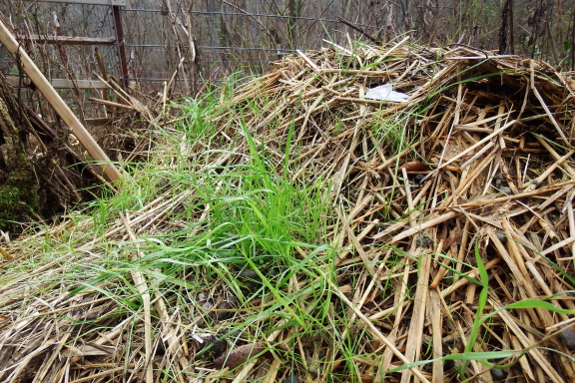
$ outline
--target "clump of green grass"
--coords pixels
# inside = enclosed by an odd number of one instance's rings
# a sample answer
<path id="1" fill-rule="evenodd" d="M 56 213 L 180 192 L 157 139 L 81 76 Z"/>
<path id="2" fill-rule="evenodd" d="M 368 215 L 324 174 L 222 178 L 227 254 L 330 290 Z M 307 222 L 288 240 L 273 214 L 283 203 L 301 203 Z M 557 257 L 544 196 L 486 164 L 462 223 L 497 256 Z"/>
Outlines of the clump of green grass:
<path id="1" fill-rule="evenodd" d="M 157 131 L 157 148 L 149 164 L 138 164 L 126 188 L 118 195 L 91 202 L 83 213 L 92 215 L 93 226 L 101 236 L 113 217 L 142 209 L 161 196 L 163 200 L 175 200 L 185 193 L 185 202 L 166 215 L 165 220 L 182 223 L 151 234 L 140 234 L 136 242 L 106 241 L 113 250 L 107 258 L 89 266 L 80 285 L 72 294 L 94 291 L 114 298 L 119 304 L 117 314 L 120 318 L 131 312 L 141 312 L 143 302 L 130 274 L 136 271 L 142 273 L 150 282 L 149 288 L 152 296 L 160 294 L 168 299 L 171 309 L 177 309 L 185 319 L 183 323 L 197 323 L 200 316 L 205 330 L 233 345 L 239 338 L 249 341 L 264 339 L 277 330 L 290 329 L 291 337 L 281 341 L 291 347 L 303 339 L 317 339 L 324 345 L 341 345 L 352 369 L 357 339 L 351 333 L 341 334 L 342 329 L 351 326 L 342 307 L 334 313 L 330 283 L 338 278 L 334 266 L 336 252 L 326 240 L 326 228 L 330 220 L 329 182 L 317 182 L 312 184 L 294 183 L 290 181 L 290 140 L 281 150 L 283 166 L 277 166 L 269 153 L 252 138 L 252 133 L 247 126 L 224 139 L 209 121 L 221 103 L 215 92 L 201 100 L 183 100 L 182 124 L 169 131 Z M 237 313 L 222 315 L 211 315 L 201 307 L 216 307 L 222 300 L 231 302 Z M 288 364 L 299 365 L 303 362 L 299 354 L 290 350 L 286 356 Z M 198 353 L 200 363 L 210 362 L 210 346 Z M 231 149 L 224 149 L 221 141 L 229 138 L 235 142 Z M 140 251 L 142 257 L 132 257 L 135 251 Z M 221 316 L 229 316 L 227 321 L 221 321 Z M 166 377 L 173 373 L 166 369 Z"/>

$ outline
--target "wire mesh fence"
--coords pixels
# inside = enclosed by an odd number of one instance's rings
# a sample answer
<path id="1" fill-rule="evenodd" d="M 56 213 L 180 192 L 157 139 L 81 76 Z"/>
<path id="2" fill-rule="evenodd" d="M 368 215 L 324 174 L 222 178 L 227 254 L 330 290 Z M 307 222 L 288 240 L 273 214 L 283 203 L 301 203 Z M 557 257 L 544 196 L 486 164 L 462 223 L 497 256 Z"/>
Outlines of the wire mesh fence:
<path id="1" fill-rule="evenodd" d="M 349 32 L 354 39 L 356 32 L 338 21 L 336 17 L 342 17 L 376 35 L 380 32 L 375 25 L 374 12 L 368 0 L 319 0 L 312 2 L 297 0 L 210 0 L 201 1 L 180 0 L 129 0 L 120 9 L 124 35 L 129 78 L 144 92 L 158 91 L 164 82 L 175 81 L 179 92 L 192 94 L 207 80 L 216 81 L 238 71 L 246 73 L 261 73 L 274 60 L 298 50 L 319 49 L 326 39 L 335 42 L 343 41 Z M 51 36 L 55 35 L 110 39 L 116 38 L 112 9 L 109 5 L 66 3 L 22 0 L 0 3 L 0 11 L 8 18 L 11 25 L 20 36 Z M 95 74 L 101 75 L 93 45 L 58 45 L 29 40 L 23 43 L 49 78 L 96 79 Z M 120 64 L 116 45 L 98 45 L 107 73 L 118 77 Z M 0 69 L 5 75 L 18 76 L 18 67 L 2 52 L 0 56 Z M 63 48 L 69 61 L 65 64 L 62 54 Z"/>
<path id="2" fill-rule="evenodd" d="M 502 49 L 548 60 L 556 65 L 573 64 L 575 55 L 574 31 L 575 9 L 572 1 L 513 3 L 513 11 L 503 14 L 500 2 L 489 0 L 479 2 L 472 0 L 431 0 L 412 2 L 400 0 L 106 0 L 0 0 L 0 10 L 7 24 L 11 26 L 39 67 L 50 79 L 95 80 L 102 75 L 94 45 L 63 45 L 23 38 L 32 35 L 48 37 L 58 34 L 63 36 L 118 41 L 112 4 L 123 3 L 118 9 L 124 30 L 125 73 L 122 77 L 117 44 L 97 45 L 106 71 L 119 81 L 128 76 L 142 93 L 161 91 L 167 81 L 178 94 L 195 95 L 207 81 L 217 81 L 237 73 L 262 73 L 274 61 L 297 50 L 313 50 L 328 45 L 325 40 L 346 46 L 358 38 L 383 41 L 408 32 L 419 42 L 445 44 L 454 43 L 471 45 L 484 49 Z M 64 91 L 70 102 L 89 103 L 89 97 L 99 97 L 99 90 Z M 4 51 L 0 49 L 0 72 L 15 77 L 20 75 L 19 69 Z M 508 25 L 514 17 L 514 24 Z"/>
<path id="3" fill-rule="evenodd" d="M 187 86 L 191 92 L 197 80 L 216 79 L 229 76 L 236 71 L 261 73 L 273 61 L 298 49 L 307 50 L 321 47 L 323 39 L 341 40 L 348 28 L 337 21 L 336 17 L 341 15 L 342 6 L 348 10 L 342 15 L 361 25 L 368 23 L 367 13 L 368 1 L 364 0 L 346 1 L 320 0 L 316 2 L 255 0 L 247 1 L 227 1 L 208 0 L 191 4 L 183 2 L 164 2 L 132 1 L 131 7 L 124 10 L 127 46 L 130 52 L 132 77 L 143 82 L 162 82 L 168 80 L 177 70 L 182 83 L 190 82 Z M 191 53 L 190 46 L 195 47 Z"/>

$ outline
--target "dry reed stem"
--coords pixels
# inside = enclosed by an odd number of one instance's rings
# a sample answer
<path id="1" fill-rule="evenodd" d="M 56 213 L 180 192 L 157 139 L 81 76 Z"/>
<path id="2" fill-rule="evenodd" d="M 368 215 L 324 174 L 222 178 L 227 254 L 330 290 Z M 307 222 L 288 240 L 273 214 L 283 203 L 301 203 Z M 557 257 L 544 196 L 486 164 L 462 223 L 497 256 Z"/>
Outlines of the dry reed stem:
<path id="1" fill-rule="evenodd" d="M 277 332 L 301 361 L 301 369 L 293 369 L 278 358 L 267 365 L 258 359 L 236 370 L 234 382 L 260 378 L 268 382 L 284 380 L 287 374 L 296 370 L 310 382 L 349 372 L 350 362 L 365 381 L 456 381 L 455 369 L 439 361 L 391 375 L 386 370 L 414 361 L 427 360 L 463 350 L 478 306 L 479 286 L 472 281 L 480 278 L 474 256 L 476 244 L 489 276 L 490 299 L 483 315 L 516 301 L 559 294 L 551 302 L 557 308 L 575 309 L 570 294 L 575 253 L 575 221 L 572 204 L 575 193 L 575 169 L 570 149 L 573 125 L 558 112 L 575 109 L 572 84 L 547 65 L 513 56 L 476 56 L 477 52 L 460 46 L 445 50 L 410 46 L 404 41 L 384 47 L 359 45 L 353 49 L 339 47 L 304 53 L 277 62 L 267 75 L 246 84 L 228 101 L 222 100 L 225 111 L 212 119 L 220 127 L 211 142 L 223 151 L 206 154 L 195 171 L 208 172 L 226 165 L 243 164 L 250 158 L 244 127 L 278 174 L 285 174 L 296 185 L 322 185 L 324 198 L 330 198 L 326 236 L 318 242 L 332 244 L 340 255 L 334 265 L 337 284 L 330 279 L 334 311 L 329 314 L 339 336 L 348 337 L 359 328 L 372 334 L 357 341 L 356 355 L 350 360 L 325 339 L 307 340 L 296 325 Z M 86 373 L 74 366 L 88 366 L 86 350 L 76 341 L 68 343 L 76 364 L 58 364 L 58 374 L 68 373 L 71 381 L 117 380 L 118 366 L 128 363 L 131 378 L 143 377 L 143 367 L 160 369 L 173 362 L 175 378 L 181 383 L 194 368 L 207 380 L 229 373 L 225 369 L 207 378 L 211 359 L 193 359 L 194 342 L 186 338 L 186 326 L 199 324 L 201 304 L 194 302 L 194 314 L 159 294 L 153 303 L 159 318 L 146 316 L 152 303 L 109 324 L 109 330 L 81 339 L 87 345 L 117 346 L 116 354 L 102 357 L 109 362 Z M 571 318 L 566 314 L 554 314 L 542 309 L 503 310 L 482 326 L 474 351 L 512 350 L 527 353 L 506 372 L 536 381 L 567 381 L 573 368 L 563 359 L 537 348 L 540 344 L 568 352 L 560 336 L 551 335 Z M 57 301 L 41 290 L 47 283 L 36 283 L 26 297 L 43 296 L 28 310 L 20 309 L 0 333 L 0 364 L 5 368 L 9 344 L 26 341 L 41 352 L 19 350 L 20 363 L 1 378 L 15 379 L 40 358 L 38 380 L 47 381 L 58 343 L 50 343 L 33 329 L 72 326 L 60 317 L 75 310 L 116 304 L 95 293 L 85 302 L 63 297 Z M 198 202 L 191 189 L 177 195 L 166 192 L 126 218 L 109 222 L 104 238 L 121 243 L 187 226 L 188 221 L 169 222 L 184 205 Z M 0 305 L 16 309 L 14 298 L 26 290 L 21 286 L 42 274 L 59 275 L 59 265 L 74 258 L 68 254 L 35 270 L 33 275 L 17 276 L 1 288 Z M 391 81 L 396 90 L 410 95 L 409 103 L 393 104 L 363 99 L 366 89 Z M 58 237 L 71 221 L 4 247 L 16 260 L 25 258 L 20 252 L 43 236 Z M 277 333 L 269 323 L 285 323 L 272 312 L 267 312 L 252 323 L 251 336 Z M 495 372 L 474 361 L 464 373 L 470 380 L 495 381 Z M 125 331 L 131 327 L 144 341 L 129 361 L 124 359 Z M 286 287 L 291 295 L 319 283 L 294 274 Z M 95 261 L 98 238 L 94 238 L 75 249 Z M 243 322 L 260 303 L 238 310 L 230 309 L 231 321 Z M 305 311 L 313 309 L 315 296 L 308 292 L 292 306 Z M 205 223 L 210 220 L 211 207 L 202 203 L 192 219 Z M 218 290 L 229 290 L 223 281 L 213 280 L 214 286 L 202 293 L 214 297 Z M 342 305 L 350 327 L 337 324 L 335 306 Z M 283 153 L 290 128 L 293 132 L 288 169 Z M 429 167 L 416 172 L 403 165 L 417 161 Z M 201 146 L 182 148 L 191 157 L 200 156 Z M 139 103 L 118 91 L 120 97 L 138 110 Z M 88 230 L 92 224 L 86 220 L 78 222 L 75 230 Z M 300 247 L 293 256 L 305 260 L 308 250 Z M 155 358 L 160 343 L 165 351 L 161 358 Z M 559 144 L 541 138 L 560 136 Z M 212 327 L 197 329 L 208 334 Z M 153 327 L 156 337 L 146 336 Z"/>

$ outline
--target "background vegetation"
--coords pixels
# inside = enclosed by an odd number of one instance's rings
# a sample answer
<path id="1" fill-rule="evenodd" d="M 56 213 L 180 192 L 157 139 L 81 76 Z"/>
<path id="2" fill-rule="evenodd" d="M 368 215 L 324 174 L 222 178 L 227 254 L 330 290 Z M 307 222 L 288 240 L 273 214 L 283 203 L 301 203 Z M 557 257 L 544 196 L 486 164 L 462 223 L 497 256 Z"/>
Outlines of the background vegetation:
<path id="1" fill-rule="evenodd" d="M 130 76 L 138 80 L 144 91 L 157 90 L 175 74 L 181 92 L 193 95 L 200 89 L 202 79 L 224 79 L 239 68 L 248 72 L 262 73 L 271 62 L 297 49 L 304 50 L 316 49 L 326 45 L 322 39 L 327 39 L 348 46 L 348 41 L 369 36 L 378 41 L 388 41 L 402 34 L 410 34 L 413 41 L 423 44 L 466 44 L 486 50 L 497 50 L 501 53 L 513 53 L 541 59 L 572 70 L 574 65 L 575 6 L 571 0 L 343 0 L 202 0 L 128 0 L 126 7 L 122 9 Z M 18 0 L 0 2 L 0 10 L 16 31 L 23 34 L 54 34 L 53 11 L 58 17 L 63 35 L 93 37 L 115 37 L 110 6 L 49 3 L 38 1 Z M 95 79 L 93 72 L 99 72 L 93 46 L 67 46 L 71 70 L 78 79 Z M 30 47 L 43 70 L 54 78 L 66 78 L 58 47 L 40 44 Z M 118 64 L 115 46 L 99 48 L 110 73 L 116 75 Z M 0 70 L 5 74 L 15 74 L 17 70 L 9 58 L 0 52 Z M 355 30 L 337 19 L 342 18 L 355 26 Z"/>

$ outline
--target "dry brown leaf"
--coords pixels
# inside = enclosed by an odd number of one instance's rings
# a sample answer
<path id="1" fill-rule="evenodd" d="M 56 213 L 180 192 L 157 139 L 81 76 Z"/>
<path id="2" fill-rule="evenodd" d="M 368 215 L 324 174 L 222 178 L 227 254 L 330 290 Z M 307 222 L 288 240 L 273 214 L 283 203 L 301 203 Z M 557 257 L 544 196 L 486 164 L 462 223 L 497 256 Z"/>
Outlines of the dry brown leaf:
<path id="1" fill-rule="evenodd" d="M 1 247 L 0 248 L 0 254 L 4 255 L 8 260 L 14 260 L 14 257 L 9 253 Z"/>
<path id="2" fill-rule="evenodd" d="M 404 163 L 401 167 L 401 168 L 405 168 L 407 172 L 420 171 L 428 170 L 430 169 L 428 165 L 420 161 L 411 161 Z"/>
<path id="3" fill-rule="evenodd" d="M 253 357 L 259 354 L 260 357 L 270 358 L 273 356 L 264 342 L 256 342 L 237 347 L 228 353 L 217 358 L 213 362 L 215 368 L 223 368 L 228 367 L 232 369 L 244 363 Z M 271 342 L 270 344 L 276 349 L 284 351 L 288 351 L 287 347 L 281 344 Z"/>
<path id="4" fill-rule="evenodd" d="M 267 346 L 262 342 L 257 342 L 253 343 L 240 346 L 234 349 L 227 354 L 221 356 L 214 360 L 213 363 L 215 368 L 223 368 L 228 367 L 232 369 L 244 363 L 252 357 L 264 352 L 261 356 L 269 357 L 269 352 Z"/>

